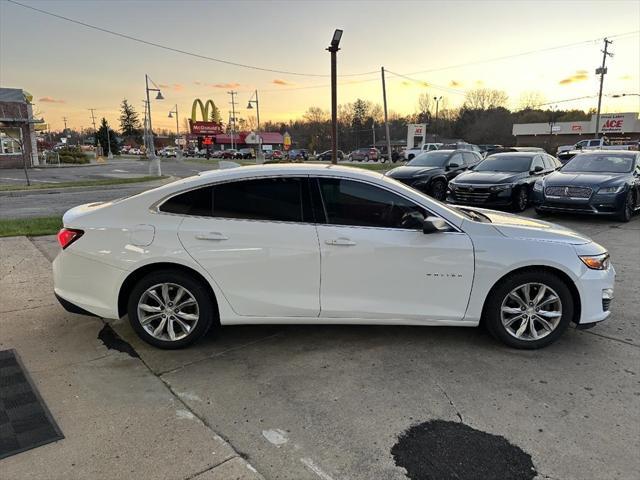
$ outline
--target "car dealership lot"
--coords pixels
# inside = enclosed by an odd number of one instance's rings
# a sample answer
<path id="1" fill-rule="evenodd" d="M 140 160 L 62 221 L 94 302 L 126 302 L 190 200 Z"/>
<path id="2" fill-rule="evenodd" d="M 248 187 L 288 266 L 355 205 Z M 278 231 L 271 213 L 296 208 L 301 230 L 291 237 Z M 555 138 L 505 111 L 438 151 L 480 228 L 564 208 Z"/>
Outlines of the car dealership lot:
<path id="1" fill-rule="evenodd" d="M 541 478 L 565 479 L 608 478 L 633 478 L 638 469 L 640 387 L 638 381 L 640 358 L 636 299 L 640 283 L 640 216 L 625 225 L 603 219 L 550 216 L 548 220 L 572 227 L 609 248 L 618 274 L 612 318 L 588 332 L 571 329 L 556 344 L 539 351 L 517 351 L 506 348 L 479 329 L 412 327 L 340 326 L 230 326 L 183 351 L 160 351 L 141 342 L 126 323 L 119 323 L 113 328 L 134 347 L 144 363 L 109 349 L 109 360 L 127 359 L 125 363 L 91 363 L 108 373 L 147 368 L 168 387 L 174 398 L 166 400 L 202 419 L 205 425 L 222 436 L 266 478 L 325 479 L 404 478 L 404 470 L 395 465 L 391 450 L 400 434 L 413 424 L 435 419 L 459 421 L 484 432 L 501 435 L 530 455 Z M 38 311 L 39 304 L 54 305 L 49 277 L 45 274 L 38 278 L 37 295 L 14 289 L 12 299 L 36 296 L 36 304 L 24 318 L 45 317 L 29 335 L 14 335 L 15 347 L 26 356 L 26 365 L 43 365 L 45 352 L 19 342 L 60 336 L 64 325 L 94 332 L 83 337 L 92 347 L 102 326 L 100 321 L 63 313 L 57 305 Z M 125 390 L 119 383 L 91 383 L 91 388 L 108 394 L 117 388 L 114 404 L 136 397 L 139 388 L 151 388 L 129 379 Z M 91 441 L 104 434 L 103 428 L 81 430 L 66 430 L 67 439 L 23 455 L 25 459 L 63 448 L 81 434 Z M 77 406 L 65 394 L 46 395 L 54 390 L 52 386 L 42 392 L 55 415 Z M 73 353 L 88 346 L 67 347 L 63 341 L 56 349 L 47 349 L 47 355 L 61 364 L 78 362 Z M 107 472 L 114 456 L 106 455 L 94 459 L 96 472 Z M 51 257 L 58 247 L 49 238 L 32 241 Z M 36 382 L 47 384 L 48 369 L 40 368 L 33 372 Z M 102 415 L 112 415 L 116 424 L 125 412 L 115 409 Z M 152 417 L 129 426 L 141 432 Z M 72 384 L 88 382 L 90 377 L 75 374 Z M 94 399 L 80 396 L 81 407 L 88 408 Z M 189 429 L 202 434 L 196 421 Z M 20 456 L 15 456 L 10 465 L 20 464 Z M 135 455 L 126 460 L 136 465 Z M 168 478 L 183 478 L 173 473 Z"/>

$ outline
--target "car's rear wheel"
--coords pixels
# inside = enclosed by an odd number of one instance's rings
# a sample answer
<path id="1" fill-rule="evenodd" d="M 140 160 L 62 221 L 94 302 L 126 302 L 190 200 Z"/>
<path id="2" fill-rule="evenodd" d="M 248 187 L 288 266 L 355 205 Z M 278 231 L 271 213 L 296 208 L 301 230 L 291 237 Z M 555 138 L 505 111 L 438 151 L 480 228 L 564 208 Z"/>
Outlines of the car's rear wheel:
<path id="1" fill-rule="evenodd" d="M 444 201 L 446 197 L 446 188 L 447 190 L 446 183 L 442 180 L 435 180 L 431 186 L 431 196 L 438 200 Z"/>
<path id="2" fill-rule="evenodd" d="M 521 212 L 525 210 L 528 206 L 529 202 L 529 193 L 527 187 L 521 187 L 514 193 L 512 201 L 512 209 L 517 212 Z"/>
<path id="3" fill-rule="evenodd" d="M 191 344 L 206 334 L 214 321 L 216 313 L 214 302 L 205 286 L 188 274 L 178 271 L 164 270 L 150 273 L 138 281 L 131 291 L 128 303 L 128 313 L 131 326 L 145 342 L 163 349 L 179 349 Z"/>
<path id="4" fill-rule="evenodd" d="M 484 322 L 492 335 L 510 347 L 522 349 L 535 349 L 544 347 L 554 342 L 566 329 L 573 317 L 574 307 L 571 291 L 563 280 L 553 273 L 542 270 L 532 270 L 511 275 L 502 281 L 495 287 L 487 298 L 484 313 Z"/>
<path id="5" fill-rule="evenodd" d="M 629 222 L 633 214 L 634 208 L 634 195 L 632 190 L 630 189 L 627 194 L 624 202 L 620 211 L 617 216 L 618 220 L 625 222 Z"/>

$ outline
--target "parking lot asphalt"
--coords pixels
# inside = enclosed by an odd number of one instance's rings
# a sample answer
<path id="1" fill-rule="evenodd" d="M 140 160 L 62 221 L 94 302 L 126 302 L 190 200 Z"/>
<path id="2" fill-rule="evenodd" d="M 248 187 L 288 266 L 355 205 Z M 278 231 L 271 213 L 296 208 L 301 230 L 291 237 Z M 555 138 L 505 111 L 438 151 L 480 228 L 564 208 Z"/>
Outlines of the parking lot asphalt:
<path id="1" fill-rule="evenodd" d="M 545 219 L 562 224 L 586 234 L 610 250 L 617 275 L 612 317 L 589 331 L 570 329 L 557 343 L 540 351 L 519 351 L 506 348 L 481 329 L 431 327 L 339 326 L 225 326 L 189 349 L 163 352 L 140 342 L 125 321 L 115 323 L 114 330 L 133 347 L 153 375 L 169 388 L 196 418 L 227 441 L 267 479 L 404 479 L 408 471 L 397 463 L 405 444 L 398 439 L 424 422 L 445 419 L 503 439 L 531 461 L 539 479 L 635 479 L 640 468 L 640 340 L 637 301 L 640 284 L 640 216 L 626 224 L 586 217 L 549 216 Z M 48 306 L 48 321 L 42 321 L 25 336 L 31 346 L 60 328 L 71 328 L 65 351 L 83 350 L 96 341 L 88 335 L 75 340 L 74 336 L 88 320 Z M 483 450 L 459 439 L 447 448 L 467 448 L 461 455 L 470 462 L 482 461 Z M 40 251 L 52 258 L 57 248 L 51 238 L 32 239 Z M 411 458 L 428 458 L 436 453 L 414 442 Z M 134 365 L 101 365 L 107 373 L 129 374 Z M 126 391 L 113 401 L 124 402 L 114 415 L 130 415 Z M 78 388 L 91 388 L 96 384 L 85 375 L 73 379 Z M 43 394 L 72 403 L 60 390 L 49 386 Z M 107 424 L 100 422 L 88 438 L 100 436 Z M 97 457 L 94 472 L 104 472 L 105 458 Z M 108 359 L 120 359 L 123 354 L 110 351 Z M 191 459 L 189 454 L 177 460 L 187 466 Z M 144 428 L 145 416 L 132 428 Z M 447 478 L 459 478 L 452 466 Z M 160 478 L 180 478 L 169 471 Z M 45 353 L 52 360 L 63 353 Z M 43 288 L 51 288 L 43 277 Z"/>

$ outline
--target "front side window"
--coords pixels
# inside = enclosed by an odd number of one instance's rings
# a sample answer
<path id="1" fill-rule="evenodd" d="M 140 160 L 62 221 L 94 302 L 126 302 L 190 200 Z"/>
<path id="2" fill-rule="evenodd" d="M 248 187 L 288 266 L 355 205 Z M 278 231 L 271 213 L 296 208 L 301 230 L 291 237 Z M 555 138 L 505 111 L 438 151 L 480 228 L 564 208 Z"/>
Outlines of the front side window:
<path id="1" fill-rule="evenodd" d="M 539 156 L 535 156 L 531 166 L 531 171 L 534 171 L 537 166 L 541 167 L 544 171 L 544 165 L 541 157 Z"/>
<path id="2" fill-rule="evenodd" d="M 245 180 L 219 184 L 215 186 L 213 197 L 213 217 L 274 221 L 303 222 L 310 214 L 308 194 L 306 187 L 306 178 L 277 177 L 251 180 Z"/>
<path id="3" fill-rule="evenodd" d="M 17 154 L 21 153 L 21 148 L 20 144 L 22 137 L 21 130 L 18 128 L 0 128 L 0 154 Z"/>
<path id="4" fill-rule="evenodd" d="M 425 209 L 402 197 L 387 190 L 365 183 L 343 179 L 318 179 L 328 223 L 336 225 L 407 229 L 421 229 L 427 214 Z"/>
<path id="5" fill-rule="evenodd" d="M 465 164 L 462 153 L 455 153 L 450 159 L 447 163 L 447 165 L 456 164 L 459 166 L 463 166 Z"/>

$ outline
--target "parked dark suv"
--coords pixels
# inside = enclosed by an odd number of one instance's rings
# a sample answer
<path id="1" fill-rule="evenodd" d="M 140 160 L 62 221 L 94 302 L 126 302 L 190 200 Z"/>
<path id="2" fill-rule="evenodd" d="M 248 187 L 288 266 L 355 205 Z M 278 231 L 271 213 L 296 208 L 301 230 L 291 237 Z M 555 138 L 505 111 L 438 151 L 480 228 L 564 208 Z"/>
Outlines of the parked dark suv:
<path id="1" fill-rule="evenodd" d="M 419 154 L 405 165 L 391 170 L 386 175 L 425 193 L 439 200 L 445 200 L 449 181 L 469 168 L 472 168 L 482 160 L 480 154 L 467 150 L 436 150 Z"/>

